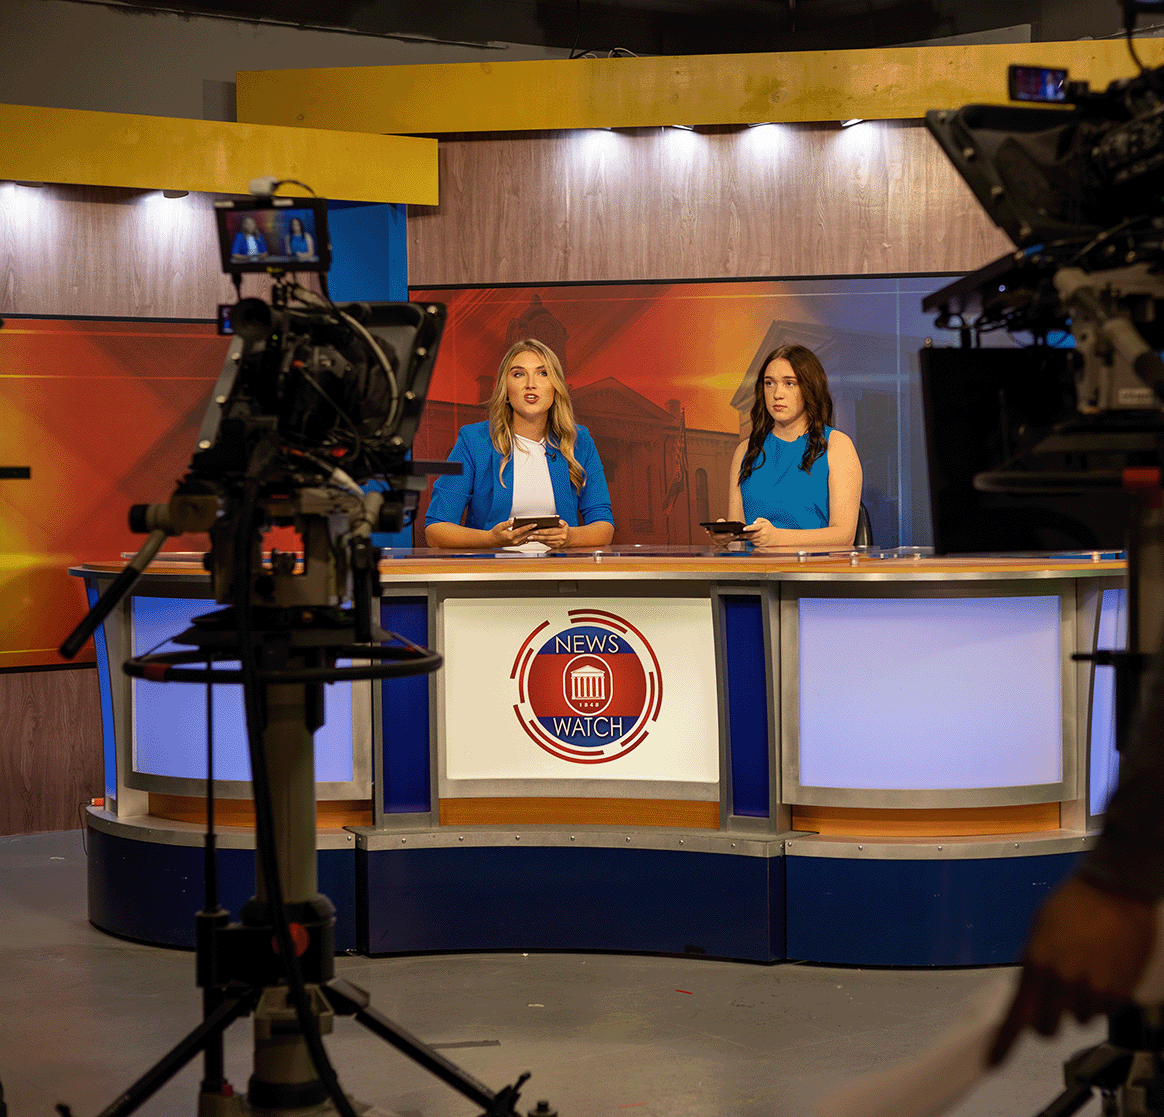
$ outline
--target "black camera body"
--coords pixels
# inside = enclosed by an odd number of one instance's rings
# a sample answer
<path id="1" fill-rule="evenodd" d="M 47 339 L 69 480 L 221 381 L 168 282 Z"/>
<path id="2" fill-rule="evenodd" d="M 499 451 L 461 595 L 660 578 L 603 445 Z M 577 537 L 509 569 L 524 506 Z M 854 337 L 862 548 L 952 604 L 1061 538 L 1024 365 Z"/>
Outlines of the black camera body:
<path id="1" fill-rule="evenodd" d="M 445 320 L 445 308 L 439 304 L 388 303 L 290 307 L 253 298 L 242 300 L 231 309 L 234 339 L 199 437 L 190 470 L 198 476 L 227 478 L 239 474 L 247 459 L 237 441 L 238 424 L 273 425 L 282 444 L 293 453 L 310 453 L 341 469 L 357 482 L 409 474 L 405 462 L 419 424 Z"/>
<path id="2" fill-rule="evenodd" d="M 1069 80 L 1066 71 L 1011 66 L 1011 96 L 1064 107 L 974 105 L 926 113 L 927 126 L 993 221 L 1007 233 L 1017 250 L 923 299 L 923 309 L 935 313 L 938 327 L 960 330 L 961 348 L 928 348 L 920 354 L 934 540 L 937 551 L 1120 550 L 1138 498 L 1127 479 L 1164 466 L 1164 364 L 1158 355 L 1164 341 L 1164 67 L 1113 82 L 1100 94 Z M 982 346 L 982 336 L 994 330 L 1031 334 L 1029 345 L 1006 351 Z"/>
<path id="3" fill-rule="evenodd" d="M 1062 87 L 1064 96 L 1045 98 L 1058 103 L 1075 102 L 1065 108 L 972 104 L 957 110 L 932 110 L 926 114 L 926 125 L 986 211 L 1020 249 L 1050 246 L 1060 241 L 1085 241 L 1123 222 L 1164 212 L 1164 192 L 1159 173 L 1164 166 L 1164 67 L 1111 83 L 1103 93 L 1091 93 L 1084 83 L 1068 83 L 1065 71 L 1037 71 L 1065 76 L 1062 82 L 1045 81 L 1045 85 Z M 1021 86 L 1014 74 L 1037 69 L 1011 66 L 1011 93 Z"/>

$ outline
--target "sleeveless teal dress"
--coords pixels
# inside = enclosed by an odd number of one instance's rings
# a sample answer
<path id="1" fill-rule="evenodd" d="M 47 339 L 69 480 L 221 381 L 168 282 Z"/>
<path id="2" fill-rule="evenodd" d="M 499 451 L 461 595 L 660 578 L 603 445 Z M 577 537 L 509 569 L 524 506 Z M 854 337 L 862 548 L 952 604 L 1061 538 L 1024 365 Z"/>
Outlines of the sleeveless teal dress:
<path id="1" fill-rule="evenodd" d="M 782 441 L 770 433 L 766 437 L 757 467 L 740 485 L 746 522 L 751 523 L 761 516 L 777 527 L 802 530 L 827 527 L 829 523 L 828 477 L 829 472 L 827 451 L 816 459 L 807 473 L 800 469 L 808 438 L 807 432 L 793 442 Z M 826 445 L 833 428 L 824 427 Z"/>

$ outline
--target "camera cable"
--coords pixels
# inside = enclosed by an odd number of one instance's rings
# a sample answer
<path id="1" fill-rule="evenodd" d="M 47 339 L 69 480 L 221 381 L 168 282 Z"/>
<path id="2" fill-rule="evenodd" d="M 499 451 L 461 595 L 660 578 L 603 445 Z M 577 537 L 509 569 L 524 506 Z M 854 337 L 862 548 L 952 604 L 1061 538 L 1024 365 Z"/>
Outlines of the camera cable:
<path id="1" fill-rule="evenodd" d="M 359 334 L 381 365 L 388 380 L 391 393 L 391 409 L 384 427 L 390 427 L 395 423 L 399 406 L 399 388 L 394 368 L 383 351 L 377 339 L 357 319 L 340 308 L 331 298 L 326 281 L 326 276 L 321 273 L 322 298 L 301 285 L 295 285 L 292 290 L 296 298 L 308 305 L 325 306 L 329 308 Z"/>

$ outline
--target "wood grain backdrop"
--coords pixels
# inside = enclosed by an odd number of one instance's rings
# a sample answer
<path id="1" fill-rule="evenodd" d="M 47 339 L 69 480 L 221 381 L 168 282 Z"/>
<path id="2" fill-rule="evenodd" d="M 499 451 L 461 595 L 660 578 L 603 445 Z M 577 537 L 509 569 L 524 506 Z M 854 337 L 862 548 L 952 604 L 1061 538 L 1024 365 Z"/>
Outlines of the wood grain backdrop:
<path id="1" fill-rule="evenodd" d="M 410 281 L 418 286 L 969 271 L 1004 253 L 1010 243 L 992 226 L 920 122 L 881 122 L 841 129 L 838 124 L 769 125 L 753 128 L 607 130 L 447 137 L 440 147 L 441 205 L 411 208 L 409 218 Z M 57 185 L 37 189 L 0 183 L 0 314 L 212 318 L 216 303 L 234 300 L 229 281 L 219 273 L 211 197 L 193 194 L 175 201 L 134 190 Z M 0 784 L 4 789 L 0 834 L 75 827 L 77 803 L 102 792 L 100 734 L 95 672 L 81 670 L 0 674 Z"/>
<path id="2" fill-rule="evenodd" d="M 920 272 L 972 271 L 1013 247 L 991 223 L 920 122 L 869 122 L 843 129 L 838 125 L 767 125 L 753 128 L 608 130 L 451 138 L 440 146 L 441 205 L 409 208 L 410 281 L 416 285 L 620 281 Z"/>
<path id="3" fill-rule="evenodd" d="M 81 804 L 105 793 L 97 671 L 91 667 L 0 673 L 0 789 L 0 835 L 74 829 L 82 826 Z"/>
<path id="4" fill-rule="evenodd" d="M 973 270 L 1009 250 L 1009 241 L 993 226 L 920 122 L 868 121 L 846 130 L 836 125 L 767 125 L 755 128 L 606 130 L 446 138 L 440 145 L 441 205 L 409 209 L 409 277 L 415 286 L 797 276 Z M 0 313 L 195 318 L 212 319 L 216 303 L 234 299 L 230 284 L 219 272 L 211 196 L 193 194 L 173 201 L 140 191 L 74 186 L 24 187 L 0 183 Z"/>

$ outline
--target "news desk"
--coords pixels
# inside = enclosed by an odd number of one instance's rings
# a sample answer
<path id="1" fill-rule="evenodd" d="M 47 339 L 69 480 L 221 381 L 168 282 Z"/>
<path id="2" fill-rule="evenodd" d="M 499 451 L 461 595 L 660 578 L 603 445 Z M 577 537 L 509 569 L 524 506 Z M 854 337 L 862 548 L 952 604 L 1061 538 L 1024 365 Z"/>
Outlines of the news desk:
<path id="1" fill-rule="evenodd" d="M 528 949 L 646 951 L 768 961 L 788 958 L 865 965 L 946 965 L 1013 962 L 1033 911 L 1090 845 L 1115 777 L 1110 670 L 1071 659 L 1074 653 L 1121 645 L 1124 564 L 1101 556 L 935 558 L 907 552 L 772 553 L 618 546 L 598 551 L 556 554 L 393 552 L 381 565 L 383 627 L 442 652 L 445 666 L 433 675 L 327 687 L 327 722 L 315 737 L 320 887 L 338 907 L 338 948 L 373 953 Z M 143 941 L 189 945 L 202 895 L 201 836 L 205 812 L 205 687 L 129 680 L 119 667 L 211 609 L 208 577 L 194 561 L 157 560 L 106 622 L 98 642 L 106 757 L 106 806 L 89 810 L 89 913 L 97 927 Z M 215 777 L 223 904 L 235 913 L 253 890 L 253 820 L 239 687 L 215 687 Z M 95 562 L 74 569 L 94 598 L 120 566 Z"/>

